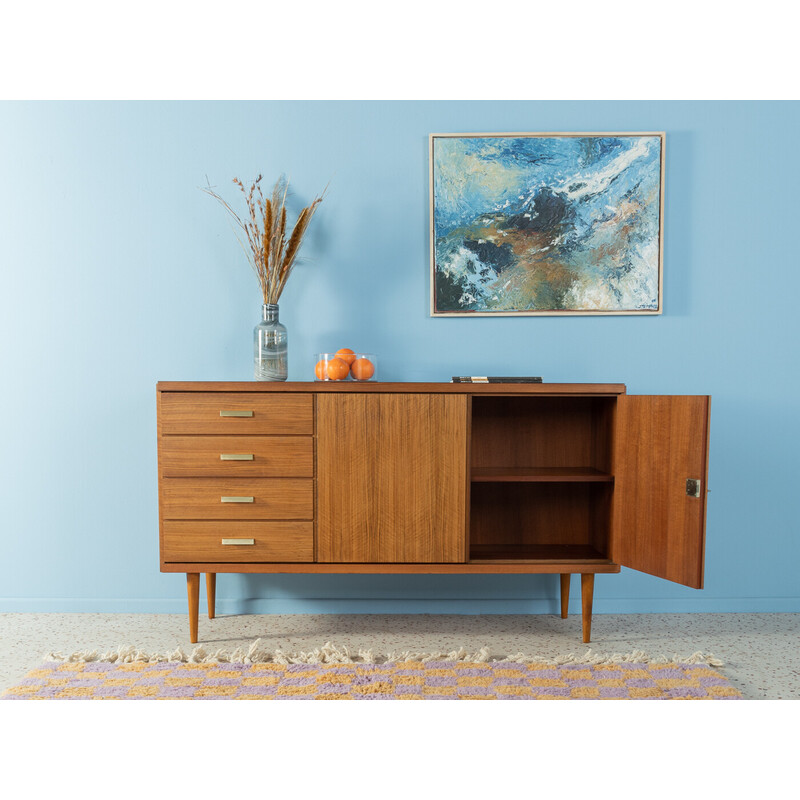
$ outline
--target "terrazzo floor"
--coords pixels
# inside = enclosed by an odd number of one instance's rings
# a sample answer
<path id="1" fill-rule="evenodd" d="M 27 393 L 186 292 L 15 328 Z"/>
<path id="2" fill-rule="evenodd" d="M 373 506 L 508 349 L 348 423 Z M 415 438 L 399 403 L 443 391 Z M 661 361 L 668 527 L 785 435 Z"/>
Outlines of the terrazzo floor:
<path id="1" fill-rule="evenodd" d="M 359 649 L 371 649 L 375 655 L 394 650 L 447 652 L 463 646 L 473 652 L 486 645 L 494 658 L 519 653 L 550 658 L 572 653 L 583 655 L 588 650 L 610 654 L 643 651 L 651 655 L 687 656 L 699 650 L 723 660 L 722 672 L 746 699 L 800 699 L 800 613 L 743 614 L 690 614 L 594 615 L 591 645 L 582 644 L 580 614 L 573 614 L 566 620 L 546 615 L 231 615 L 209 620 L 201 615 L 199 641 L 208 651 L 246 646 L 259 637 L 264 648 L 288 651 L 310 650 L 330 642 L 356 653 Z M 68 653 L 78 650 L 110 651 L 121 645 L 132 645 L 149 652 L 172 652 L 179 646 L 188 654 L 194 646 L 189 642 L 187 616 L 174 614 L 0 613 L 0 691 L 9 687 L 40 663 L 48 651 Z"/>

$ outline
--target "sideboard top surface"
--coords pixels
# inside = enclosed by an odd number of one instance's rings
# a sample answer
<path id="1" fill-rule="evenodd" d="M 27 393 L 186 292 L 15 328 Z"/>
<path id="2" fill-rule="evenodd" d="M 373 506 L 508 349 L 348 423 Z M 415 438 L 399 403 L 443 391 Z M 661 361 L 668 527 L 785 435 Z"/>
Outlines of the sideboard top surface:
<path id="1" fill-rule="evenodd" d="M 211 392 L 216 391 L 253 392 L 368 393 L 432 393 L 455 394 L 509 394 L 618 395 L 627 393 L 625 385 L 614 383 L 552 383 L 524 384 L 425 382 L 342 382 L 313 381 L 303 382 L 223 381 L 192 381 L 186 382 L 162 381 L 157 383 L 157 392 Z"/>

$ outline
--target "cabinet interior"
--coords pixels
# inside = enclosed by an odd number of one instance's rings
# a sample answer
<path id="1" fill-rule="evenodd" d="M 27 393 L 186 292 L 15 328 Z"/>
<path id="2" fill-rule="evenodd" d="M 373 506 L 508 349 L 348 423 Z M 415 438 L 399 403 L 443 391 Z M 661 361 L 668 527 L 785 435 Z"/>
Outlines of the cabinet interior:
<path id="1" fill-rule="evenodd" d="M 550 397 L 508 396 L 472 398 L 470 456 L 470 522 L 469 561 L 606 559 L 608 555 L 613 480 L 611 448 L 615 400 L 607 397 Z"/>

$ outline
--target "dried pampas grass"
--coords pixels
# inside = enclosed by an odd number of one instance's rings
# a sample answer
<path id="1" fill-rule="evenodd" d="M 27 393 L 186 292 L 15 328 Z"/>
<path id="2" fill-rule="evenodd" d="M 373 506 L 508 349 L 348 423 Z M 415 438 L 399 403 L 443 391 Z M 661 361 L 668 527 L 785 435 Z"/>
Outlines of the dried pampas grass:
<path id="1" fill-rule="evenodd" d="M 237 234 L 240 244 L 258 279 L 265 304 L 276 304 L 295 265 L 304 236 L 318 206 L 324 198 L 325 190 L 300 212 L 290 234 L 287 229 L 286 199 L 288 192 L 288 181 L 284 176 L 280 176 L 273 187 L 271 196 L 265 198 L 260 187 L 262 175 L 258 176 L 247 189 L 239 178 L 233 178 L 233 183 L 238 186 L 244 196 L 248 212 L 244 219 L 209 184 L 201 189 L 220 203 L 244 233 L 244 239 Z"/>

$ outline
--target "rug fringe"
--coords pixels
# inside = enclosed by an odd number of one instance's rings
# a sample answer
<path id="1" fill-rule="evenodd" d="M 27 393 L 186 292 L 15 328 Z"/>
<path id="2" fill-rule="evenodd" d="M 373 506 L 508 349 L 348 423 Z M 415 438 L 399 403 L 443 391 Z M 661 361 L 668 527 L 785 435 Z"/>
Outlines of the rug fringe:
<path id="1" fill-rule="evenodd" d="M 634 651 L 627 654 L 594 652 L 590 649 L 582 656 L 572 653 L 557 657 L 531 656 L 520 653 L 502 658 L 490 658 L 489 647 L 483 647 L 472 653 L 463 647 L 449 652 L 436 652 L 392 651 L 376 656 L 372 650 L 359 650 L 354 656 L 347 647 L 339 647 L 330 642 L 307 652 L 287 652 L 277 648 L 274 652 L 265 648 L 260 637 L 246 648 L 238 647 L 231 651 L 220 649 L 209 651 L 201 645 L 186 654 L 180 646 L 170 653 L 150 653 L 130 645 L 121 645 L 116 649 L 101 654 L 96 650 L 77 651 L 67 654 L 49 652 L 44 657 L 44 661 L 133 663 L 137 662 L 228 663 L 323 664 L 377 663 L 413 661 L 426 662 L 444 660 L 450 661 L 489 662 L 559 665 L 572 664 L 598 665 L 624 663 L 655 663 L 706 664 L 712 666 L 722 666 L 723 662 L 711 654 L 698 651 L 688 656 L 651 655 L 643 651 Z"/>

